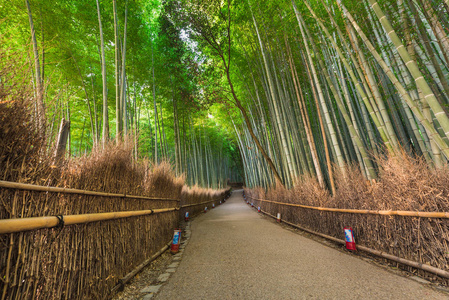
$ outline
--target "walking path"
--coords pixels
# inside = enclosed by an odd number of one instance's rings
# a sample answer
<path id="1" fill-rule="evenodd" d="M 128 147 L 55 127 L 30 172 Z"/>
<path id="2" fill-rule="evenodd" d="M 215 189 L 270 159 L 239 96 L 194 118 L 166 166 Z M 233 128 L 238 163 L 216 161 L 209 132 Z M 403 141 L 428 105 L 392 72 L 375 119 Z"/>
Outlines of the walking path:
<path id="1" fill-rule="evenodd" d="M 285 229 L 268 220 L 249 208 L 243 201 L 241 192 L 234 192 L 232 197 L 224 204 L 195 219 L 191 224 L 191 238 L 185 249 L 182 260 L 177 270 L 156 296 L 158 300 L 167 299 L 448 299 L 446 295 L 425 286 L 415 281 L 402 277 L 355 257 L 334 249 Z"/>

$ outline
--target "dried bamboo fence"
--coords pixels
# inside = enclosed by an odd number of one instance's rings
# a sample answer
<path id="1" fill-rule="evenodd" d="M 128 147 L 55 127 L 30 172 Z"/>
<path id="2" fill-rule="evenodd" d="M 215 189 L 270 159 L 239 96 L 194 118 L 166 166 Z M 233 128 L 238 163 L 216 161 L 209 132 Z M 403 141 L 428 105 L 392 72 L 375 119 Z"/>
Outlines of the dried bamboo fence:
<path id="1" fill-rule="evenodd" d="M 376 250 L 363 246 L 357 244 L 357 249 L 367 252 L 376 256 L 381 257 L 409 266 L 429 272 L 440 276 L 445 278 L 449 278 L 449 272 L 427 265 L 412 261 L 408 260 Z M 281 221 L 291 226 L 307 232 L 333 241 L 337 243 L 344 244 L 347 242 L 344 240 L 340 239 L 327 235 L 317 232 L 311 230 L 301 226 L 289 222 L 284 220 Z M 261 209 L 261 212 L 277 220 L 277 216 L 271 214 Z"/>
<path id="2" fill-rule="evenodd" d="M 190 216 L 194 216 L 204 211 L 204 208 L 207 206 L 209 210 L 212 208 L 212 204 L 218 206 L 220 202 L 228 198 L 231 193 L 231 189 L 225 189 L 216 191 L 207 189 L 203 189 L 195 187 L 193 188 L 186 188 L 182 191 L 181 195 L 180 212 L 180 218 L 184 218 L 186 212 L 188 211 Z"/>
<path id="3" fill-rule="evenodd" d="M 198 205 L 206 199 L 210 202 L 220 202 L 229 191 L 225 190 L 203 196 L 195 199 L 189 192 L 180 194 L 181 199 L 127 195 L 122 193 L 108 193 L 55 187 L 51 187 L 0 181 L 0 219 L 0 254 L 0 291 L 1 299 L 78 299 L 109 298 L 123 280 L 128 280 L 140 266 L 150 261 L 165 248 L 178 224 L 180 217 L 180 204 L 188 199 L 189 205 Z"/>
<path id="4" fill-rule="evenodd" d="M 412 211 L 390 210 L 371 210 L 349 209 L 344 209 L 321 207 L 312 206 L 290 203 L 286 203 L 262 199 L 255 198 L 251 196 L 247 196 L 250 198 L 257 201 L 270 203 L 288 206 L 295 207 L 305 208 L 315 210 L 331 212 L 349 213 L 360 214 L 387 215 L 385 216 L 407 216 L 411 217 L 434 218 L 449 218 L 449 212 L 426 212 Z"/>
<path id="5" fill-rule="evenodd" d="M 275 218 L 277 213 L 281 213 L 282 222 L 306 231 L 332 240 L 339 243 L 344 243 L 343 226 L 349 226 L 353 228 L 358 249 L 383 258 L 400 263 L 407 270 L 415 273 L 419 269 L 438 275 L 446 279 L 439 279 L 447 285 L 449 277 L 449 250 L 446 245 L 449 240 L 449 212 L 431 212 L 388 210 L 344 209 L 314 206 L 287 202 L 286 195 L 279 196 L 286 202 L 275 201 L 259 198 L 252 195 L 257 193 L 245 188 L 245 196 L 253 201 L 256 208 L 260 206 L 263 213 Z M 422 275 L 429 276 L 427 272 Z"/>
<path id="6" fill-rule="evenodd" d="M 38 191 L 45 192 L 52 192 L 69 194 L 90 195 L 94 196 L 111 197 L 147 200 L 170 201 L 175 201 L 179 202 L 181 199 L 175 199 L 159 197 L 151 197 L 131 195 L 114 193 L 110 193 L 90 191 L 83 190 L 77 189 L 66 188 L 56 187 L 42 186 L 30 184 L 20 183 L 4 181 L 0 180 L 0 187 L 7 188 L 26 190 Z"/>
<path id="7" fill-rule="evenodd" d="M 74 158 L 70 155 L 56 162 L 51 152 L 52 141 L 44 138 L 44 131 L 51 134 L 51 129 L 45 130 L 36 121 L 34 108 L 35 100 L 31 83 L 22 79 L 29 78 L 28 68 L 21 68 L 17 62 L 3 59 L 0 67 L 1 81 L 9 83 L 0 85 L 0 216 L 2 232 L 12 232 L 0 234 L 0 299 L 87 299 L 110 298 L 112 288 L 130 276 L 137 267 L 150 260 L 165 247 L 179 223 L 180 203 L 192 204 L 224 198 L 225 190 L 213 194 L 202 192 L 195 194 L 202 197 L 195 198 L 189 191 L 182 193 L 185 179 L 176 176 L 168 162 L 153 164 L 147 160 L 134 160 L 133 143 L 116 143 L 109 141 L 93 149 L 88 155 Z M 21 227 L 15 222 L 28 223 L 27 227 Z M 8 226 L 3 221 L 13 219 Z M 38 221 L 42 223 L 38 226 L 30 225 Z M 6 58 L 5 53 L 0 52 L 0 57 Z"/>

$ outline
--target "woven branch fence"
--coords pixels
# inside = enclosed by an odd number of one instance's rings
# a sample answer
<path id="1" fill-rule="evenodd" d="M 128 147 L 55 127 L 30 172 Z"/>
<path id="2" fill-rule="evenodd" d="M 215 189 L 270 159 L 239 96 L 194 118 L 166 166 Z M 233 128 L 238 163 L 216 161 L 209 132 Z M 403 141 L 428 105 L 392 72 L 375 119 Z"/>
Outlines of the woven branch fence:
<path id="1" fill-rule="evenodd" d="M 353 227 L 356 243 L 362 247 L 369 250 L 373 249 L 372 254 L 378 255 L 383 252 L 385 258 L 389 254 L 398 258 L 431 266 L 440 270 L 436 273 L 445 278 L 434 277 L 447 285 L 449 281 L 449 251 L 448 247 L 449 239 L 449 212 L 430 212 L 382 210 L 345 209 L 322 207 L 292 203 L 296 201 L 285 195 L 278 196 L 279 201 L 275 201 L 259 198 L 260 191 L 256 190 L 245 189 L 245 195 L 256 208 L 260 205 L 262 212 L 275 217 L 280 212 L 282 221 L 297 227 L 340 242 L 344 238 L 343 227 L 348 226 Z M 411 272 L 416 273 L 417 269 L 407 266 L 401 266 Z M 429 273 L 418 272 L 428 277 Z"/>
<path id="2" fill-rule="evenodd" d="M 130 273 L 140 264 L 150 259 L 167 245 L 179 223 L 181 207 L 178 203 L 187 203 L 201 207 L 204 202 L 217 204 L 230 194 L 230 190 L 192 193 L 188 190 L 182 192 L 180 199 L 148 197 L 70 189 L 57 188 L 0 181 L 0 240 L 1 244 L 0 253 L 0 291 L 2 299 L 103 299 L 112 297 L 111 291 L 125 275 Z"/>
<path id="3" fill-rule="evenodd" d="M 184 220 L 185 213 L 188 212 L 190 216 L 194 216 L 204 211 L 205 207 L 212 208 L 213 203 L 216 207 L 221 202 L 222 202 L 231 196 L 231 189 L 223 190 L 210 190 L 206 192 L 201 189 L 195 188 L 186 188 L 183 192 L 183 197 L 181 197 L 180 210 L 180 218 Z"/>
<path id="4" fill-rule="evenodd" d="M 31 83 L 23 78 L 30 78 L 29 68 L 21 68 L 23 64 L 15 60 L 13 53 L 0 51 L 0 74 L 1 80 L 0 91 L 0 220 L 24 219 L 8 229 L 0 223 L 5 232 L 17 231 L 0 234 L 0 299 L 102 299 L 111 297 L 111 291 L 121 279 L 166 247 L 179 223 L 180 215 L 180 205 L 222 200 L 229 191 L 225 190 L 212 192 L 206 189 L 184 188 L 184 178 L 176 176 L 168 161 L 156 164 L 144 159 L 135 160 L 133 137 L 124 137 L 125 144 L 111 141 L 93 147 L 89 154 L 77 157 L 68 154 L 66 159 L 55 160 L 51 141 L 44 137 L 51 136 L 52 128 L 41 128 L 34 112 L 35 100 Z M 42 223 L 39 230 L 28 226 L 38 220 Z M 29 223 L 26 228 L 18 228 L 24 222 Z"/>

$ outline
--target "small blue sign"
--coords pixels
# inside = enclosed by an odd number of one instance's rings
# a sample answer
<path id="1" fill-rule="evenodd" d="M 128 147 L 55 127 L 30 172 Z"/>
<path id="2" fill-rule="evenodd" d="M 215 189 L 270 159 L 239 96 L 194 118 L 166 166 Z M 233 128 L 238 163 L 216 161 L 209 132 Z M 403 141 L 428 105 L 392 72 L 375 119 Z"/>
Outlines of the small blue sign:
<path id="1" fill-rule="evenodd" d="M 178 231 L 174 233 L 173 242 L 174 245 L 177 245 L 179 242 L 180 232 Z"/>
<path id="2" fill-rule="evenodd" d="M 344 230 L 345 232 L 345 236 L 346 242 L 351 243 L 353 242 L 352 233 L 350 229 L 346 229 Z"/>

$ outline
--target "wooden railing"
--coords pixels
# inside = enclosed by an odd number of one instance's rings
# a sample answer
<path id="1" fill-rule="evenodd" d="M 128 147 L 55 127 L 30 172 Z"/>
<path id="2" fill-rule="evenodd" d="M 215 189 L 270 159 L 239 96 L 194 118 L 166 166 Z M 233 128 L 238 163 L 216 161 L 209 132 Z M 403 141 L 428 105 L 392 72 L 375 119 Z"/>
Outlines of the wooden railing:
<path id="1" fill-rule="evenodd" d="M 175 201 L 179 202 L 181 199 L 176 199 L 156 197 L 139 196 L 135 195 L 120 194 L 100 192 L 83 190 L 77 189 L 57 187 L 43 186 L 5 181 L 0 181 L 0 187 L 6 188 L 26 190 L 46 192 L 50 192 L 70 194 L 75 194 L 96 196 L 125 198 L 146 200 L 169 201 Z"/>
<path id="2" fill-rule="evenodd" d="M 7 219 L 0 219 L 0 239 L 5 246 L 1 252 L 0 267 L 0 298 L 34 299 L 37 292 L 44 298 L 69 298 L 74 299 L 95 298 L 115 292 L 142 268 L 166 250 L 168 240 L 173 236 L 173 230 L 179 226 L 180 212 L 188 209 L 191 215 L 202 211 L 202 205 L 215 202 L 216 205 L 227 196 L 229 191 L 197 197 L 188 193 L 180 199 L 131 195 L 123 193 L 110 193 L 68 188 L 44 186 L 4 181 L 0 181 L 2 217 Z M 59 276 L 42 280 L 50 270 Z"/>
<path id="3" fill-rule="evenodd" d="M 286 207 L 292 207 L 323 212 L 329 212 L 347 214 L 374 215 L 389 216 L 414 217 L 420 218 L 443 219 L 449 219 L 449 212 L 431 212 L 413 211 L 391 210 L 376 210 L 354 209 L 344 209 L 314 206 L 275 201 L 253 197 L 245 193 L 244 196 L 249 199 L 269 204 L 273 204 Z M 381 257 L 415 268 L 429 272 L 445 278 L 449 279 L 449 272 L 446 270 L 420 262 L 393 255 L 384 251 L 374 249 L 361 245 L 357 245 L 357 249 Z M 345 244 L 345 241 L 330 235 L 322 233 L 292 222 L 282 219 L 282 222 L 307 232 L 314 234 L 341 244 Z M 261 208 L 261 212 L 273 218 L 277 218 L 278 217 L 263 209 L 262 204 L 260 204 Z M 278 208 L 272 206 L 266 208 L 273 212 L 281 210 L 278 206 Z M 308 223 L 303 218 L 304 224 Z"/>
<path id="4" fill-rule="evenodd" d="M 179 210 L 179 208 L 168 208 L 166 209 L 155 209 L 135 211 L 125 211 L 101 213 L 70 215 L 47 216 L 43 217 L 20 218 L 0 220 L 0 234 L 19 232 L 54 227 L 88 223 L 92 222 L 109 220 L 155 214 Z"/>
<path id="5" fill-rule="evenodd" d="M 349 209 L 345 209 L 331 208 L 311 206 L 291 203 L 280 202 L 263 199 L 255 198 L 246 194 L 247 197 L 258 201 L 288 206 L 297 207 L 315 210 L 333 212 L 349 213 L 358 214 L 371 214 L 375 215 L 398 216 L 421 217 L 426 218 L 442 218 L 449 219 L 449 212 L 428 212 L 412 211 L 390 210 L 371 210 Z"/>

